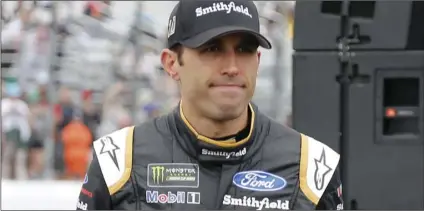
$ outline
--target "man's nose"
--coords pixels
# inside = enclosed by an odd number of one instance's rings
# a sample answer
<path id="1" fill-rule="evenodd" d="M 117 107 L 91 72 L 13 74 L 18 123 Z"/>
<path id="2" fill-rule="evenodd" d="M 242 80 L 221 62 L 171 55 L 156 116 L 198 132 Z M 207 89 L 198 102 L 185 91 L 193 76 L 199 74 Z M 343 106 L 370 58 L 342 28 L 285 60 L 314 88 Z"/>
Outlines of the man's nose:
<path id="1" fill-rule="evenodd" d="M 240 70 L 238 67 L 237 56 L 236 52 L 233 50 L 229 50 L 228 52 L 227 50 L 224 56 L 222 72 L 220 73 L 230 76 L 236 76 L 239 74 Z"/>

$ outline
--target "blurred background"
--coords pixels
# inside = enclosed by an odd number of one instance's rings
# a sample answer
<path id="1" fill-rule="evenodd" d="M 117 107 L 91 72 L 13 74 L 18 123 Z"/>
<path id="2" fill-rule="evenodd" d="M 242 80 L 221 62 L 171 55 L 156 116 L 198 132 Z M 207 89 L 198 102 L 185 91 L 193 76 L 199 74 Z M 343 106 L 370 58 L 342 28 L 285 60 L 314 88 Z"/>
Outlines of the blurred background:
<path id="1" fill-rule="evenodd" d="M 161 69 L 159 54 L 166 42 L 167 19 L 176 2 L 170 1 L 1 1 L 1 78 L 2 82 L 1 185 L 1 209 L 74 209 L 84 175 L 90 162 L 92 142 L 103 135 L 126 126 L 140 123 L 169 111 L 180 101 L 176 84 Z M 257 1 L 262 31 L 272 42 L 273 50 L 263 50 L 255 92 L 253 100 L 265 114 L 279 122 L 288 125 L 325 143 L 341 154 L 344 209 L 424 209 L 424 26 L 424 1 L 290 1 Z"/>
<path id="2" fill-rule="evenodd" d="M 137 124 L 167 112 L 178 103 L 179 97 L 177 86 L 165 73 L 161 68 L 159 54 L 166 42 L 167 19 L 176 2 L 168 1 L 122 1 L 75 1 L 65 2 L 43 1 L 1 1 L 1 28 L 2 134 L 1 138 L 2 162 L 2 188 L 1 199 L 2 209 L 74 209 L 80 186 L 90 160 L 92 142 L 101 136 L 128 125 Z M 254 101 L 266 114 L 285 124 L 290 122 L 291 104 L 291 86 L 292 29 L 294 2 L 256 2 L 261 16 L 261 25 L 263 33 L 271 40 L 274 49 L 263 51 Z M 27 199 L 26 203 L 21 203 L 23 198 Z"/>

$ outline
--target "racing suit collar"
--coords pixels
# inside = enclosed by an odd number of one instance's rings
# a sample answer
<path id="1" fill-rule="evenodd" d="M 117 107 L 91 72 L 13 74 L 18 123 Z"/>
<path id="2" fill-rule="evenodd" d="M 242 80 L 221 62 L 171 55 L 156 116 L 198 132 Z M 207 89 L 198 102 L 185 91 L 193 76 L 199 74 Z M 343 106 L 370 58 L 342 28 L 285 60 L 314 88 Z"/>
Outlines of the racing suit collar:
<path id="1" fill-rule="evenodd" d="M 215 140 L 199 134 L 190 124 L 185 117 L 182 111 L 181 105 L 180 103 L 173 113 L 176 129 L 174 133 L 178 134 L 176 140 L 186 153 L 195 158 L 201 162 L 231 163 L 238 163 L 246 159 L 251 153 L 251 147 L 255 134 L 257 119 L 256 117 L 257 107 L 252 104 L 248 104 L 249 108 L 250 121 L 248 126 L 249 130 L 246 137 L 236 137 L 225 140 Z"/>

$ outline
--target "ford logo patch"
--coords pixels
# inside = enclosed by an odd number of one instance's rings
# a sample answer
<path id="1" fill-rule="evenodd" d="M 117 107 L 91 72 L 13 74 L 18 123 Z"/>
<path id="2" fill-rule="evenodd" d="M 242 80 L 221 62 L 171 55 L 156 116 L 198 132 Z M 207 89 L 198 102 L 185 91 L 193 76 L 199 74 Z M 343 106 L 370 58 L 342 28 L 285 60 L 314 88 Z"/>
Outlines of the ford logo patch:
<path id="1" fill-rule="evenodd" d="M 276 175 L 262 171 L 243 171 L 245 172 L 240 172 L 236 173 L 233 177 L 233 184 L 241 188 L 256 191 L 275 191 L 283 189 L 286 185 L 287 183 L 285 179 Z"/>

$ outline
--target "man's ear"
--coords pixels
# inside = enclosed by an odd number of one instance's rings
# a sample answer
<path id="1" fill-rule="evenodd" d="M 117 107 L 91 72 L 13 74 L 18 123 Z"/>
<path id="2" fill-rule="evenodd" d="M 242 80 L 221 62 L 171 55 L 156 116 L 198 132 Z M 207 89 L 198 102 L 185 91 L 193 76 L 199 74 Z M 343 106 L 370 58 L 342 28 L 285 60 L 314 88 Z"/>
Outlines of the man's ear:
<path id="1" fill-rule="evenodd" d="M 164 69 L 174 80 L 179 81 L 179 75 L 177 71 L 176 70 L 176 66 L 179 65 L 177 59 L 177 54 L 169 49 L 163 49 L 161 53 L 161 62 Z"/>
<path id="2" fill-rule="evenodd" d="M 258 60 L 258 64 L 260 64 L 261 55 L 261 51 L 259 51 L 257 52 Z"/>
<path id="3" fill-rule="evenodd" d="M 259 67 L 261 56 L 261 51 L 258 51 L 257 53 L 258 61 L 257 74 L 259 74 Z"/>

